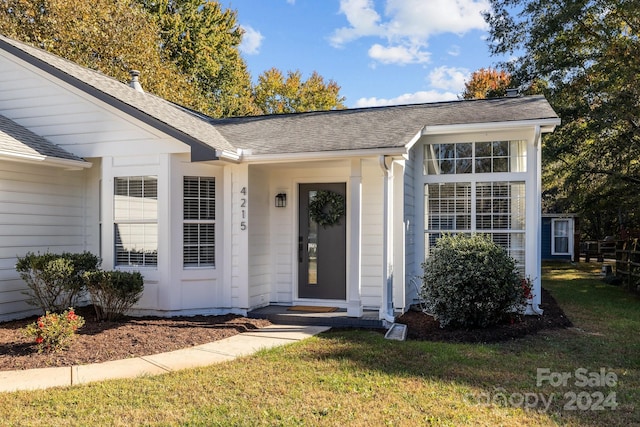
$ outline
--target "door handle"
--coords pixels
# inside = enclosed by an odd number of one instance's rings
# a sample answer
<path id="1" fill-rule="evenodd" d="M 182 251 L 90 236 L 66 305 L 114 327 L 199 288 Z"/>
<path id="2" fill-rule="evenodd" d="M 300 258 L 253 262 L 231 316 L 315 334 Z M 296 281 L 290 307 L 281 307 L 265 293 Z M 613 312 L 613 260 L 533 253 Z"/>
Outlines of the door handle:
<path id="1" fill-rule="evenodd" d="M 304 262 L 303 261 L 303 236 L 299 236 L 298 254 L 299 262 L 300 263 Z"/>

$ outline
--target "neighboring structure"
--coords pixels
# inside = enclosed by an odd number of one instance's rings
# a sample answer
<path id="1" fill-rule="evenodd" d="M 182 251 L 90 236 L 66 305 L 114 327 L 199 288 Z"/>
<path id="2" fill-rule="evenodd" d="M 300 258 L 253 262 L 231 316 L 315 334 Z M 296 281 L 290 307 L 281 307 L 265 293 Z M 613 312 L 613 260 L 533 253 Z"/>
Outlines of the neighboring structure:
<path id="1" fill-rule="evenodd" d="M 101 256 L 103 269 L 140 270 L 145 278 L 145 291 L 133 314 L 166 315 L 240 313 L 269 304 L 331 305 L 346 308 L 349 316 L 360 316 L 365 308 L 379 310 L 381 319 L 392 320 L 395 312 L 408 309 L 416 294 L 408 279 L 421 273 L 421 264 L 438 236 L 445 232 L 488 232 L 518 260 L 520 270 L 534 281 L 535 309 L 540 302 L 541 205 L 540 200 L 540 143 L 542 134 L 553 131 L 560 120 L 543 97 L 518 97 L 213 120 L 43 51 L 0 36 L 0 184 L 0 321 L 34 313 L 24 301 L 24 286 L 14 269 L 16 257 L 31 251 L 90 251 Z"/>
<path id="2" fill-rule="evenodd" d="M 542 215 L 542 237 L 541 256 L 542 260 L 559 260 L 577 262 L 579 261 L 580 249 L 578 218 L 576 214 L 555 214 L 547 213 Z"/>

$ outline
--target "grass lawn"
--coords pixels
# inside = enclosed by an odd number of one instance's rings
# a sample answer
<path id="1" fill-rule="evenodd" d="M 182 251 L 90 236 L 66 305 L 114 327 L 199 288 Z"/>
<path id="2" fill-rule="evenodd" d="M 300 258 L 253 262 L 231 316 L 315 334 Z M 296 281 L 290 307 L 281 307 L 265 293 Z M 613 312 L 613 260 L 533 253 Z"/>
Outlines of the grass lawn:
<path id="1" fill-rule="evenodd" d="M 220 365 L 134 380 L 119 380 L 61 389 L 0 394 L 0 418 L 2 425 L 218 425 L 257 426 L 261 425 L 396 426 L 448 425 L 527 426 L 565 425 L 578 426 L 640 426 L 640 299 L 599 280 L 599 264 L 575 266 L 551 265 L 544 268 L 544 286 L 551 291 L 575 326 L 571 329 L 552 331 L 505 343 L 487 345 L 389 341 L 373 331 L 343 331 L 329 332 L 305 341 Z M 560 381 L 564 372 L 565 385 L 550 384 L 549 378 Z M 547 369 L 547 375 L 537 374 L 537 369 Z"/>

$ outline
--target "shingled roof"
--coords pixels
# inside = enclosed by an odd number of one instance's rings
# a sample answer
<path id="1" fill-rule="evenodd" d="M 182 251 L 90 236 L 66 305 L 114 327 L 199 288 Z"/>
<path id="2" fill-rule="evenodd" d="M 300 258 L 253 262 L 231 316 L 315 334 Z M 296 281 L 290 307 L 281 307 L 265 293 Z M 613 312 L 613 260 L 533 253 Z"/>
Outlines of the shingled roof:
<path id="1" fill-rule="evenodd" d="M 211 122 L 226 139 L 244 150 L 249 150 L 253 155 L 393 148 L 406 147 L 425 126 L 446 126 L 547 120 L 560 120 L 544 97 L 540 96 L 524 97 L 512 97 L 467 101 L 459 101 L 343 110 L 222 119 L 212 119 Z"/>
<path id="2" fill-rule="evenodd" d="M 84 160 L 70 153 L 53 143 L 27 129 L 4 116 L 0 114 L 0 154 L 8 155 L 12 157 L 41 160 L 50 159 L 56 159 L 77 162 L 84 162 Z"/>
<path id="3" fill-rule="evenodd" d="M 252 155 L 275 155 L 305 153 L 337 152 L 351 150 L 403 149 L 426 127 L 538 121 L 550 120 L 556 124 L 560 123 L 558 117 L 544 97 L 540 96 L 496 98 L 484 100 L 459 101 L 274 115 L 213 119 L 181 107 L 151 94 L 138 92 L 127 85 L 103 74 L 86 68 L 47 52 L 0 35 L 0 48 L 13 54 L 137 118 L 190 145 L 193 160 L 211 160 L 222 154 L 232 158 L 237 157 L 238 148 Z"/>

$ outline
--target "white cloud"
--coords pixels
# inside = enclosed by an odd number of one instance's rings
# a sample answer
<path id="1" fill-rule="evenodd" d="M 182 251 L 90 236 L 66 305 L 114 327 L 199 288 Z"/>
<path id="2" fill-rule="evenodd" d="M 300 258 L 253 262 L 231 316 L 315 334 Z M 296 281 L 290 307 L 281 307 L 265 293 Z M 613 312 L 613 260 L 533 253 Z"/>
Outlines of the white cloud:
<path id="1" fill-rule="evenodd" d="M 420 91 L 413 93 L 404 94 L 394 98 L 388 99 L 372 97 L 370 98 L 361 98 L 356 101 L 355 107 L 359 108 L 380 106 L 412 104 L 458 100 L 457 93 L 447 92 L 440 92 L 431 90 L 429 91 Z"/>
<path id="2" fill-rule="evenodd" d="M 429 82 L 431 87 L 438 89 L 451 91 L 459 93 L 463 91 L 466 79 L 467 81 L 471 72 L 465 68 L 459 68 L 443 66 L 440 66 L 431 71 L 428 77 Z"/>
<path id="3" fill-rule="evenodd" d="M 386 47 L 376 43 L 368 50 L 369 57 L 384 64 L 396 63 L 401 65 L 413 63 L 425 63 L 429 61 L 430 56 L 429 52 L 423 51 L 417 46 L 396 46 Z"/>
<path id="4" fill-rule="evenodd" d="M 461 50 L 460 46 L 456 45 L 452 45 L 447 52 L 450 56 L 452 56 L 456 57 L 460 55 L 461 51 Z"/>
<path id="5" fill-rule="evenodd" d="M 424 49 L 428 44 L 429 38 L 434 35 L 446 33 L 463 34 L 472 30 L 485 30 L 487 26 L 480 13 L 491 8 L 488 0 L 384 0 L 384 16 L 377 12 L 375 0 L 341 0 L 339 12 L 345 16 L 350 26 L 336 29 L 330 38 L 331 44 L 335 47 L 341 47 L 350 42 L 363 37 L 376 37 L 385 41 L 386 45 L 375 44 L 368 50 L 371 57 L 384 63 L 423 63 L 429 55 Z M 407 59 L 406 54 L 413 54 L 412 59 Z M 404 54 L 398 54 L 404 49 Z M 378 54 L 377 58 L 371 54 Z"/>
<path id="6" fill-rule="evenodd" d="M 239 50 L 244 53 L 250 55 L 254 54 L 258 54 L 263 41 L 264 37 L 260 32 L 254 29 L 250 26 L 241 26 L 244 31 L 241 43 L 239 47 Z"/>
<path id="7" fill-rule="evenodd" d="M 380 18 L 379 14 L 375 10 L 373 0 L 341 0 L 339 12 L 345 15 L 351 27 L 343 27 L 336 30 L 330 38 L 331 44 L 335 47 L 339 47 L 351 41 L 364 36 L 372 36 L 381 35 Z"/>

